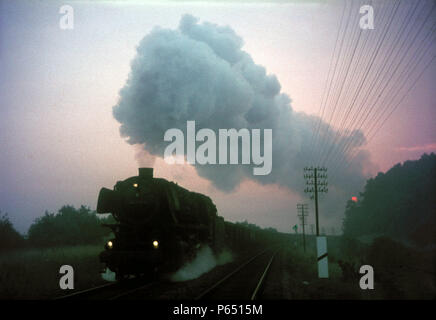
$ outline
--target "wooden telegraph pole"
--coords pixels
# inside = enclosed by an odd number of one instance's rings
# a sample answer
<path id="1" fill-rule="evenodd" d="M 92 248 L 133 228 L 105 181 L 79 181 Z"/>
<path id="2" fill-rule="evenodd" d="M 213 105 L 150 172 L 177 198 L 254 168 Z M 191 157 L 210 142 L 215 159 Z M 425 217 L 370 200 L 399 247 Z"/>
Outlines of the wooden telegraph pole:
<path id="1" fill-rule="evenodd" d="M 316 235 L 319 236 L 319 227 L 318 202 L 318 192 L 317 173 L 317 168 L 314 168 L 314 193 L 315 203 L 316 221 Z"/>
<path id="2" fill-rule="evenodd" d="M 319 278 L 328 278 L 328 262 L 327 245 L 327 241 L 326 237 L 320 236 L 319 229 L 319 222 L 318 197 L 319 193 L 328 193 L 327 168 L 323 167 L 304 167 L 304 177 L 306 180 L 306 184 L 305 193 L 309 193 L 311 199 L 314 199 L 315 203 L 316 236 L 317 244 L 317 248 L 318 274 Z"/>
<path id="3" fill-rule="evenodd" d="M 327 168 L 323 167 L 304 167 L 304 177 L 306 180 L 306 187 L 304 191 L 305 193 L 309 193 L 311 199 L 314 199 L 315 203 L 315 210 L 316 232 L 316 236 L 319 236 L 319 226 L 318 193 L 327 193 L 328 191 L 327 173 Z"/>
<path id="4" fill-rule="evenodd" d="M 303 239 L 303 244 L 304 252 L 306 252 L 305 232 L 306 219 L 304 219 L 308 216 L 307 211 L 307 204 L 297 204 L 298 216 L 300 218 L 302 227 Z"/>

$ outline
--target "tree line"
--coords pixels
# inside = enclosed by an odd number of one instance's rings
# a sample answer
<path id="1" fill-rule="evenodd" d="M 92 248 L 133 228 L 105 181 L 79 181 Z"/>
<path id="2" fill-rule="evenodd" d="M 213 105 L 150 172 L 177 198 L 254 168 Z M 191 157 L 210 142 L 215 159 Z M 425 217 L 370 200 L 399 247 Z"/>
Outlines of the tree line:
<path id="1" fill-rule="evenodd" d="M 435 199 L 436 191 L 436 154 L 423 154 L 419 160 L 407 161 L 402 164 L 397 164 L 385 173 L 380 173 L 375 177 L 368 180 L 357 202 L 347 201 L 343 226 L 344 235 L 348 238 L 355 238 L 366 235 L 387 236 L 397 240 L 404 241 L 420 246 L 430 246 L 436 244 L 436 203 Z M 101 225 L 114 222 L 113 217 L 99 218 L 96 212 L 85 206 L 78 208 L 67 205 L 59 209 L 57 213 L 50 213 L 46 211 L 44 215 L 36 219 L 29 229 L 26 237 L 17 232 L 13 226 L 7 214 L 0 214 L 0 251 L 27 246 L 42 247 L 99 243 L 110 234 L 111 230 Z M 241 223 L 248 225 L 248 221 Z"/>
<path id="2" fill-rule="evenodd" d="M 368 180 L 364 189 L 359 198 L 358 202 L 347 201 L 343 226 L 344 236 L 357 237 L 367 235 L 384 235 L 397 240 L 424 247 L 436 244 L 436 154 L 423 154 L 419 160 L 411 161 L 406 161 L 402 164 L 397 164 L 385 173 L 380 173 L 374 178 Z"/>
<path id="3" fill-rule="evenodd" d="M 94 244 L 99 243 L 110 234 L 111 230 L 101 225 L 114 222 L 112 216 L 101 218 L 97 216 L 96 212 L 85 206 L 78 208 L 67 205 L 59 209 L 57 213 L 51 213 L 46 211 L 44 215 L 36 219 L 29 229 L 26 238 L 15 230 L 7 214 L 0 214 L 0 251 L 25 247 L 48 247 L 68 245 Z"/>

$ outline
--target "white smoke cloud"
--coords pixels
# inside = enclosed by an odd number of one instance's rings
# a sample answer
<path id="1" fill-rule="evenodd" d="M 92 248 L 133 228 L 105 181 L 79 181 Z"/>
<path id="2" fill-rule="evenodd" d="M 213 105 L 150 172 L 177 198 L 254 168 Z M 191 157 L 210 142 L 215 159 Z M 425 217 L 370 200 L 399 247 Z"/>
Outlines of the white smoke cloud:
<path id="1" fill-rule="evenodd" d="M 169 144 L 163 140 L 165 131 L 171 128 L 177 128 L 185 132 L 187 120 L 195 120 L 197 130 L 208 127 L 216 132 L 221 128 L 273 129 L 272 172 L 265 176 L 252 176 L 252 165 L 196 165 L 195 169 L 199 175 L 211 181 L 214 186 L 225 191 L 232 191 L 245 179 L 252 179 L 262 184 L 278 184 L 301 194 L 304 189 L 303 168 L 314 163 L 314 146 L 310 144 L 313 132 L 319 121 L 317 117 L 293 111 L 289 96 L 280 92 L 281 87 L 276 77 L 267 73 L 264 67 L 255 64 L 250 55 L 242 49 L 243 41 L 229 26 L 225 27 L 206 22 L 200 24 L 197 19 L 189 15 L 183 15 L 177 30 L 155 28 L 143 38 L 138 47 L 127 82 L 120 92 L 120 98 L 113 110 L 113 115 L 121 124 L 120 133 L 129 143 L 143 145 L 149 155 L 163 157 L 165 147 Z M 327 215 L 342 214 L 347 194 L 361 189 L 364 181 L 363 168 L 369 161 L 368 154 L 361 150 L 347 171 L 337 171 L 334 180 L 329 180 L 330 195 L 326 199 Z M 345 134 L 337 141 L 333 141 L 336 131 L 323 122 L 320 127 L 330 130 L 330 135 L 320 137 L 320 145 L 344 144 L 351 139 L 353 149 L 361 147 L 365 142 L 365 138 L 359 130 Z"/>
<path id="2" fill-rule="evenodd" d="M 105 280 L 111 282 L 115 282 L 116 280 L 116 273 L 108 269 L 110 268 L 106 268 L 104 273 L 101 274 L 101 277 Z"/>
<path id="3" fill-rule="evenodd" d="M 231 252 L 227 250 L 224 250 L 217 255 L 219 256 L 215 256 L 209 246 L 204 246 L 199 249 L 194 259 L 183 266 L 177 271 L 171 275 L 170 279 L 175 282 L 191 280 L 199 277 L 207 272 L 211 270 L 216 266 L 223 265 L 232 261 L 233 260 L 233 256 Z"/>

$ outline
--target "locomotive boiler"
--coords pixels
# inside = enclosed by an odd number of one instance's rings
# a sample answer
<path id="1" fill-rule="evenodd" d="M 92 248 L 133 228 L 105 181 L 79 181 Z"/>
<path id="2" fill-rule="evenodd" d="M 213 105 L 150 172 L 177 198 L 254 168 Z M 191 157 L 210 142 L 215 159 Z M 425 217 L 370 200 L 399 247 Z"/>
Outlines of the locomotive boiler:
<path id="1" fill-rule="evenodd" d="M 113 230 L 114 238 L 106 243 L 105 250 L 100 254 L 100 260 L 112 271 L 116 273 L 117 279 L 121 279 L 129 275 L 154 274 L 158 272 L 172 272 L 194 257 L 197 250 L 203 245 L 208 245 L 215 250 L 222 244 L 224 235 L 224 219 L 218 216 L 216 207 L 210 198 L 202 194 L 191 192 L 167 180 L 153 177 L 153 168 L 139 168 L 139 175 L 116 183 L 113 190 L 102 188 L 99 194 L 97 206 L 97 213 L 111 213 L 117 223 L 105 225 Z"/>

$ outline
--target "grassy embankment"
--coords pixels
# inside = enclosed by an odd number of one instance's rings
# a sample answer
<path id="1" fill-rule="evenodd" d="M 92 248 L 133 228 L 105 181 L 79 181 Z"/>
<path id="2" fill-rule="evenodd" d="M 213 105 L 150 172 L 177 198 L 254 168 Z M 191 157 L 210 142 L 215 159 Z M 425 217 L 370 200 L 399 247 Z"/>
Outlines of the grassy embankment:
<path id="1" fill-rule="evenodd" d="M 59 280 L 62 275 L 59 272 L 60 267 L 67 264 L 72 266 L 74 269 L 75 290 L 79 290 L 88 288 L 105 282 L 101 277 L 99 273 L 101 266 L 98 259 L 98 255 L 102 250 L 102 245 L 83 245 L 81 246 L 61 247 L 41 249 L 24 249 L 6 252 L 0 254 L 0 299 L 47 299 L 67 293 L 66 291 L 59 288 Z"/>
<path id="2" fill-rule="evenodd" d="M 435 260 L 435 252 L 425 252 L 406 247 L 389 239 L 379 239 L 371 245 L 364 245 L 360 243 L 350 243 L 341 237 L 328 237 L 329 269 L 329 279 L 318 279 L 317 272 L 315 240 L 312 236 L 307 241 L 307 248 L 306 253 L 303 252 L 301 242 L 294 243 L 284 250 L 282 254 L 282 296 L 286 299 L 363 299 L 377 300 L 382 299 L 436 299 L 436 276 L 434 272 Z M 359 286 L 360 275 L 359 271 L 360 265 L 369 264 L 374 268 L 374 290 L 362 290 Z M 346 265 L 345 269 L 340 266 L 340 260 L 342 265 Z"/>
<path id="3" fill-rule="evenodd" d="M 283 299 L 436 299 L 436 280 L 434 271 L 435 259 L 435 252 L 420 252 L 386 239 L 377 241 L 370 246 L 350 242 L 340 237 L 328 237 L 329 269 L 329 279 L 318 279 L 317 274 L 315 239 L 308 236 L 306 253 L 303 252 L 301 242 L 294 241 L 282 251 L 280 259 L 280 272 L 276 272 L 277 282 L 283 284 L 275 289 L 272 298 Z M 102 248 L 101 244 L 41 249 L 23 249 L 0 254 L 0 299 L 47 299 L 67 293 L 59 288 L 59 269 L 61 265 L 68 264 L 73 266 L 75 274 L 75 290 L 81 290 L 104 283 L 99 273 L 101 266 L 98 260 L 98 255 Z M 375 290 L 360 290 L 358 269 L 363 263 L 374 266 Z M 345 262 L 351 271 L 347 273 L 340 265 L 339 261 Z"/>

